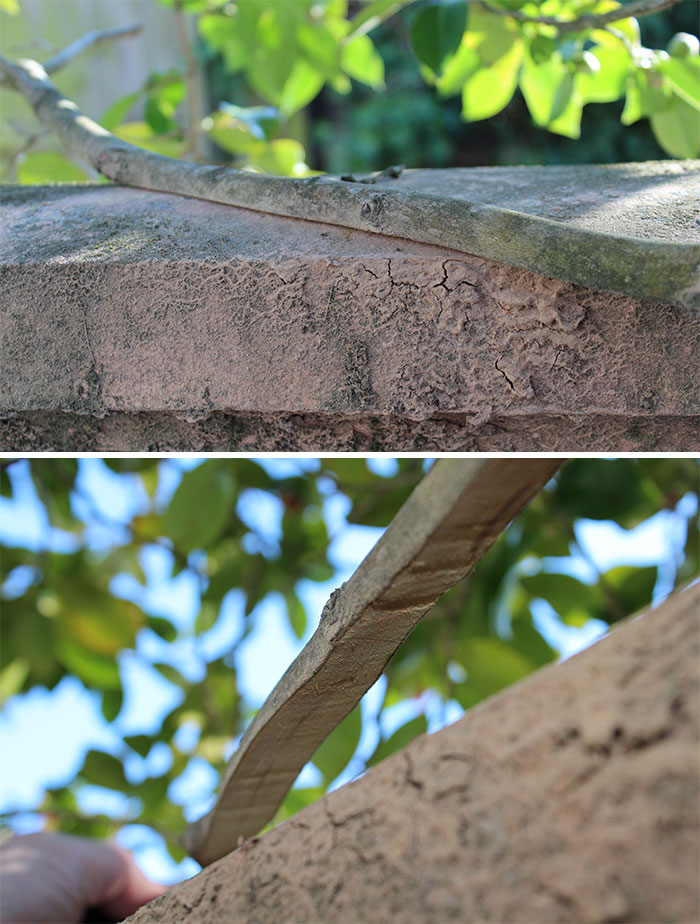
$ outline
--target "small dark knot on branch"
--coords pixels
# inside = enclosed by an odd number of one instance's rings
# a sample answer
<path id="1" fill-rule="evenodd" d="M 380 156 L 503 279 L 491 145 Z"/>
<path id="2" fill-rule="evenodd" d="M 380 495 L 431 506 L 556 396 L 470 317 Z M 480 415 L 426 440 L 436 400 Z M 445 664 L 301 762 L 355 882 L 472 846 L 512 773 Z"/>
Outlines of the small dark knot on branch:
<path id="1" fill-rule="evenodd" d="M 360 213 L 362 218 L 369 221 L 377 217 L 383 209 L 384 205 L 384 196 L 380 193 L 375 193 L 364 202 L 361 208 Z"/>

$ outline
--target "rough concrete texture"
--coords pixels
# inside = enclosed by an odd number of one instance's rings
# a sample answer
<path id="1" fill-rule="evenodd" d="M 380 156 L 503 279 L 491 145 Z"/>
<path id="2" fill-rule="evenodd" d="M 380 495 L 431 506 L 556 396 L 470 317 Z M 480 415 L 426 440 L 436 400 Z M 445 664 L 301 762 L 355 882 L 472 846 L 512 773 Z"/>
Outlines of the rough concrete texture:
<path id="1" fill-rule="evenodd" d="M 278 217 L 176 196 L 108 186 L 6 188 L 0 268 L 4 293 L 1 414 L 4 418 L 2 450 L 321 450 L 325 449 L 638 450 L 693 450 L 700 447 L 700 399 L 696 388 L 700 322 L 681 308 L 593 290 L 445 249 L 339 227 Z"/>
<path id="2" fill-rule="evenodd" d="M 462 720 L 434 735 L 422 737 L 351 784 L 327 796 L 260 838 L 255 838 L 127 919 L 134 924 L 193 922 L 450 922 L 690 922 L 700 920 L 698 815 L 700 808 L 698 731 L 700 584 L 641 617 L 626 622 L 597 644 L 564 663 L 544 669 L 471 710 Z"/>

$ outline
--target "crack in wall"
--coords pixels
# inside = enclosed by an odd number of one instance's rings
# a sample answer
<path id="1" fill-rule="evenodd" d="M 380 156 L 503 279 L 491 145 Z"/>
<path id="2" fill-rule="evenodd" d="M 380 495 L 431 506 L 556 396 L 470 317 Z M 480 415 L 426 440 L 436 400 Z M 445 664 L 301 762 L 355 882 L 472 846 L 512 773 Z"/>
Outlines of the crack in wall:
<path id="1" fill-rule="evenodd" d="M 497 370 L 503 377 L 507 383 L 511 391 L 516 393 L 516 389 L 513 383 L 506 373 L 502 370 L 498 364 L 498 359 L 495 359 L 494 365 Z"/>

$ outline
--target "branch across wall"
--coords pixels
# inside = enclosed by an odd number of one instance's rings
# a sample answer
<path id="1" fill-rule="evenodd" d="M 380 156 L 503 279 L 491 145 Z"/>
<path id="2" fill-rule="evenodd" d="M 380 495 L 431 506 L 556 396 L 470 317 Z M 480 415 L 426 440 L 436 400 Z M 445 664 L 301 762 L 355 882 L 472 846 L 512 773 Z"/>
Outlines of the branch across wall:
<path id="1" fill-rule="evenodd" d="M 141 33 L 143 26 L 139 23 L 133 23 L 128 25 L 101 30 L 93 30 L 76 40 L 49 59 L 42 65 L 46 74 L 53 74 L 67 65 L 80 55 L 94 46 L 102 43 L 135 36 Z M 12 81 L 3 73 L 0 77 L 0 86 L 13 86 Z"/>
<path id="2" fill-rule="evenodd" d="M 301 179 L 265 175 L 219 166 L 193 164 L 143 150 L 116 137 L 84 114 L 54 86 L 42 65 L 29 59 L 12 62 L 0 55 L 0 73 L 28 99 L 41 123 L 57 134 L 67 148 L 107 178 L 123 185 L 187 196 L 276 215 L 338 225 L 440 246 L 582 285 L 681 305 L 694 314 L 700 313 L 700 244 L 670 240 L 646 239 L 602 232 L 500 207 L 467 201 L 454 196 L 430 194 L 385 184 L 390 178 L 378 174 L 374 184 L 321 176 Z"/>

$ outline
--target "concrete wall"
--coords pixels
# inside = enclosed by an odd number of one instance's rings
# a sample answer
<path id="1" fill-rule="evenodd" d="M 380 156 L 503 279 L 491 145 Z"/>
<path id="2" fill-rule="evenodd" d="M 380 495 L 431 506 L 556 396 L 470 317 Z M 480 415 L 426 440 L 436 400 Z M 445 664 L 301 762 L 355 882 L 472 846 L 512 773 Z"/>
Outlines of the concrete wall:
<path id="1" fill-rule="evenodd" d="M 284 218 L 187 198 L 122 187 L 6 188 L 0 264 L 4 290 L 0 449 L 13 450 L 388 450 L 692 451 L 700 448 L 697 358 L 700 353 L 700 322 L 680 307 L 584 287 L 444 248 L 318 223 Z"/>
<path id="2" fill-rule="evenodd" d="M 261 837 L 255 838 L 128 918 L 132 924 L 266 922 L 499 922 L 684 922 L 700 920 L 698 815 L 699 811 L 698 619 L 700 592 L 698 584 L 642 616 L 619 626 L 607 637 L 564 663 L 547 667 L 470 710 L 463 719 L 436 734 L 420 738 L 358 780 L 334 792 Z"/>

